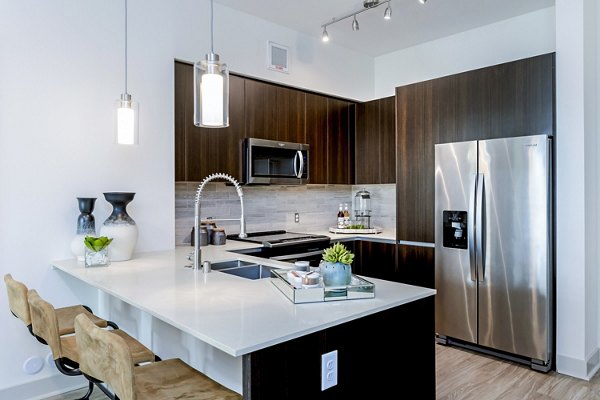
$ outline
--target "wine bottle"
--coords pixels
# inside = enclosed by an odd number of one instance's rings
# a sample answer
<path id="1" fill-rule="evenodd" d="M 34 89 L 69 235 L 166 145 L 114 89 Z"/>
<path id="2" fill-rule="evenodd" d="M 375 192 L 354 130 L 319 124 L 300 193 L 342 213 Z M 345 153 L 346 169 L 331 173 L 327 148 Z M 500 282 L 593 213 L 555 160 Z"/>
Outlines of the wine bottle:
<path id="1" fill-rule="evenodd" d="M 337 216 L 337 227 L 341 229 L 345 228 L 344 223 L 344 214 L 342 205 L 340 202 L 339 206 L 339 210 Z"/>
<path id="2" fill-rule="evenodd" d="M 344 219 L 343 224 L 344 222 L 344 228 L 348 228 L 350 225 L 350 214 L 348 209 L 348 205 L 346 202 L 344 205 L 343 217 Z"/>

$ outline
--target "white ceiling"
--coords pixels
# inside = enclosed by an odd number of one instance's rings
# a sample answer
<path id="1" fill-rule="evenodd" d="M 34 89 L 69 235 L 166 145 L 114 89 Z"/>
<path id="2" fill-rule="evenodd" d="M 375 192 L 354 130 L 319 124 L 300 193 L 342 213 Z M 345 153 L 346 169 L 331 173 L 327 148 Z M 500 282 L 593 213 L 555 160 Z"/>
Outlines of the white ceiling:
<path id="1" fill-rule="evenodd" d="M 388 21 L 383 19 L 385 4 L 357 15 L 360 31 L 351 31 L 352 18 L 345 19 L 327 27 L 331 42 L 373 56 L 381 55 L 418 44 L 513 17 L 554 5 L 555 0 L 429 0 L 423 5 L 417 0 L 391 0 L 392 10 L 392 19 Z M 322 29 L 321 25 L 364 8 L 362 0 L 215 0 L 216 2 L 309 35 L 321 38 Z"/>

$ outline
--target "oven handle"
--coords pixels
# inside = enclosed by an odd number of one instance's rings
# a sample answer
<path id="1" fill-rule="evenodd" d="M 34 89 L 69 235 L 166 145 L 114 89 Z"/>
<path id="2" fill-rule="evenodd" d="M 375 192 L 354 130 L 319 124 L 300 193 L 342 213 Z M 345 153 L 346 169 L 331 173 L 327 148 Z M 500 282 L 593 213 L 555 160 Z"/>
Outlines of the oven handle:
<path id="1" fill-rule="evenodd" d="M 291 259 L 310 256 L 319 255 L 323 253 L 323 250 L 319 250 L 315 251 L 289 255 L 270 257 L 270 259 L 274 260 L 283 261 Z"/>
<path id="2" fill-rule="evenodd" d="M 272 248 L 277 247 L 288 246 L 292 244 L 307 244 L 314 243 L 323 242 L 324 238 L 320 237 L 315 237 L 317 238 L 308 239 L 304 239 L 303 238 L 301 242 L 294 242 L 286 241 L 276 242 L 272 243 L 268 241 L 265 241 L 262 243 L 264 247 L 268 247 Z M 329 238 L 325 238 L 327 241 L 328 239 Z"/>

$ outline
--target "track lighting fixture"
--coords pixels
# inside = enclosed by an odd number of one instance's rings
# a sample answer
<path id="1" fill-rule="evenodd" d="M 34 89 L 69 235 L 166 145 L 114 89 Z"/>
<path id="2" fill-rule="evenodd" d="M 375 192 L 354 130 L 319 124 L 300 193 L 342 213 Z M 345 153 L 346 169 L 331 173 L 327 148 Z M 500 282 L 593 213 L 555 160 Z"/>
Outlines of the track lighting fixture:
<path id="1" fill-rule="evenodd" d="M 384 18 L 385 20 L 389 20 L 391 19 L 392 11 L 391 6 L 389 3 L 385 10 L 384 14 Z"/>
<path id="2" fill-rule="evenodd" d="M 328 31 L 327 33 L 326 27 L 323 27 L 322 40 L 324 42 L 328 42 L 329 40 Z"/>
<path id="3" fill-rule="evenodd" d="M 356 16 L 355 14 L 352 24 L 352 30 L 354 31 L 358 31 L 359 29 L 359 24 L 356 18 Z"/>
<path id="4" fill-rule="evenodd" d="M 422 4 L 424 4 L 428 1 L 426 0 L 420 0 L 418 1 Z"/>
<path id="5" fill-rule="evenodd" d="M 387 4 L 384 14 L 384 19 L 388 20 L 391 19 L 391 13 L 392 13 L 390 4 L 391 0 L 386 0 L 382 1 L 378 0 L 363 0 L 363 9 L 340 17 L 335 17 L 329 22 L 320 26 L 323 28 L 322 41 L 325 42 L 329 41 L 329 37 L 326 28 L 328 26 L 335 23 L 348 18 L 353 17 L 352 25 L 351 26 L 353 31 L 359 31 L 359 24 L 356 16 L 361 13 L 368 10 L 372 9 L 384 4 Z M 424 2 L 427 0 L 418 0 Z"/>

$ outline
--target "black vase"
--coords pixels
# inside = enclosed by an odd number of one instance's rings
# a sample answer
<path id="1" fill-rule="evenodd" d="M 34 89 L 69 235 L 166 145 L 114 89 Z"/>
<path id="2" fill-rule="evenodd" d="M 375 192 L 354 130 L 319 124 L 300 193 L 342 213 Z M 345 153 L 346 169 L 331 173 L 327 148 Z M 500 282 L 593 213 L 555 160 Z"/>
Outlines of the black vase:
<path id="1" fill-rule="evenodd" d="M 133 200 L 135 193 L 127 192 L 108 192 L 104 194 L 105 199 L 112 205 L 113 209 L 111 214 L 104 222 L 100 231 L 102 236 L 106 236 L 113 239 L 110 245 L 110 261 L 122 261 L 130 259 L 137 242 L 138 234 L 138 229 L 136 223 L 129 215 L 126 208 L 129 203 Z"/>
<path id="2" fill-rule="evenodd" d="M 77 234 L 82 234 L 95 236 L 95 218 L 92 214 L 95 204 L 96 198 L 89 198 L 77 197 L 79 208 L 80 214 L 77 220 Z"/>
<path id="3" fill-rule="evenodd" d="M 94 207 L 96 198 L 91 198 L 77 197 L 80 214 L 77 219 L 77 226 L 76 233 L 71 242 L 71 250 L 79 261 L 83 261 L 85 252 L 84 238 L 88 235 L 92 236 L 96 236 L 95 223 L 95 219 L 92 214 Z"/>

